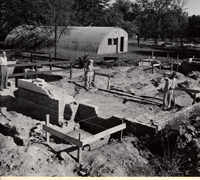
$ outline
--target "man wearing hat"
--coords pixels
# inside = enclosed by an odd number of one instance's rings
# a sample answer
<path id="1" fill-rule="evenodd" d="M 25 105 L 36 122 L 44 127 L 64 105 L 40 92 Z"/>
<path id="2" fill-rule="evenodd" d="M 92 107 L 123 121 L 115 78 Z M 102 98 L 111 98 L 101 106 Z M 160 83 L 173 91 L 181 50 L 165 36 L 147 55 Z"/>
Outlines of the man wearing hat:
<path id="1" fill-rule="evenodd" d="M 86 63 L 84 67 L 85 75 L 85 87 L 88 91 L 90 87 L 93 80 L 94 75 L 93 60 L 91 59 L 89 59 Z"/>

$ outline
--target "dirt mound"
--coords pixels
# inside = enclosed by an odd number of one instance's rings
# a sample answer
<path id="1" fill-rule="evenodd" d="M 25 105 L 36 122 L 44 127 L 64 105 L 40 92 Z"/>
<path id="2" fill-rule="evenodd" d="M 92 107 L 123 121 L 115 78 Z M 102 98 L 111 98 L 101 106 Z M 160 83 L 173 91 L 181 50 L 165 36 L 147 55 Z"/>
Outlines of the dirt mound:
<path id="1" fill-rule="evenodd" d="M 74 160 L 71 158 L 68 159 L 63 162 L 60 160 L 58 158 L 55 154 L 48 150 L 48 148 L 43 145 L 35 144 L 28 147 L 18 147 L 12 146 L 12 149 L 3 148 L 2 147 L 0 151 L 1 153 L 0 162 L 2 169 L 1 167 L 0 174 L 2 176 L 11 176 L 9 175 L 16 176 L 74 176 L 73 171 L 75 164 Z"/>
<path id="2" fill-rule="evenodd" d="M 106 145 L 97 150 L 93 151 L 86 155 L 84 159 L 92 169 L 90 173 L 90 176 L 105 176 L 109 177 L 114 176 L 148 176 L 153 175 L 153 173 L 152 169 L 148 167 L 148 162 L 133 145 L 134 138 L 129 138 L 124 139 L 123 143 L 113 143 L 109 145 Z M 138 170 L 138 166 L 140 170 L 139 172 Z"/>

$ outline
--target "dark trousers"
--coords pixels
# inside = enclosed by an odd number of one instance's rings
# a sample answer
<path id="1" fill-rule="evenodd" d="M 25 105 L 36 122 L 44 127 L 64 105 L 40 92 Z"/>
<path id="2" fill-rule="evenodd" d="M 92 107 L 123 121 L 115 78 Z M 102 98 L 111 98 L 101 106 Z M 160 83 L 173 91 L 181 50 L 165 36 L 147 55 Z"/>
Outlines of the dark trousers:
<path id="1" fill-rule="evenodd" d="M 8 77 L 7 66 L 5 65 L 1 65 L 0 68 L 0 89 L 8 88 L 7 87 L 7 81 Z"/>

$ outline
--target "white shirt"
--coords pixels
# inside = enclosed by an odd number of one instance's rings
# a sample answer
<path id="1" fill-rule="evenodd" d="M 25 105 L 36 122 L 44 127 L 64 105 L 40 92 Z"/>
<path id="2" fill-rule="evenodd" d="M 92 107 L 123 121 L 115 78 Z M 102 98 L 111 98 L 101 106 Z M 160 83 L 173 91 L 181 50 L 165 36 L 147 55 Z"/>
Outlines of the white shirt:
<path id="1" fill-rule="evenodd" d="M 0 57 L 0 65 L 7 65 L 8 64 L 7 61 L 7 57 Z"/>

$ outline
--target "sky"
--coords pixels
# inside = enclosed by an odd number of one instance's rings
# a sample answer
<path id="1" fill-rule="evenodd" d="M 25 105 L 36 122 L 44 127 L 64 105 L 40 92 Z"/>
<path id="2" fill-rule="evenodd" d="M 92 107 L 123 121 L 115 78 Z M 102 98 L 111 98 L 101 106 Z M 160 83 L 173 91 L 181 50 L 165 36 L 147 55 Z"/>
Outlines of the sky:
<path id="1" fill-rule="evenodd" d="M 188 4 L 186 6 L 187 9 L 186 10 L 189 14 L 189 16 L 194 15 L 200 15 L 200 0 L 189 0 Z"/>
<path id="2" fill-rule="evenodd" d="M 189 16 L 194 15 L 200 15 L 200 0 L 188 0 L 188 2 L 186 6 L 184 7 L 186 8 L 185 11 L 187 11 L 189 14 Z M 116 0 L 111 0 L 111 2 L 113 2 Z M 134 0 L 130 0 L 134 2 L 136 1 Z"/>

